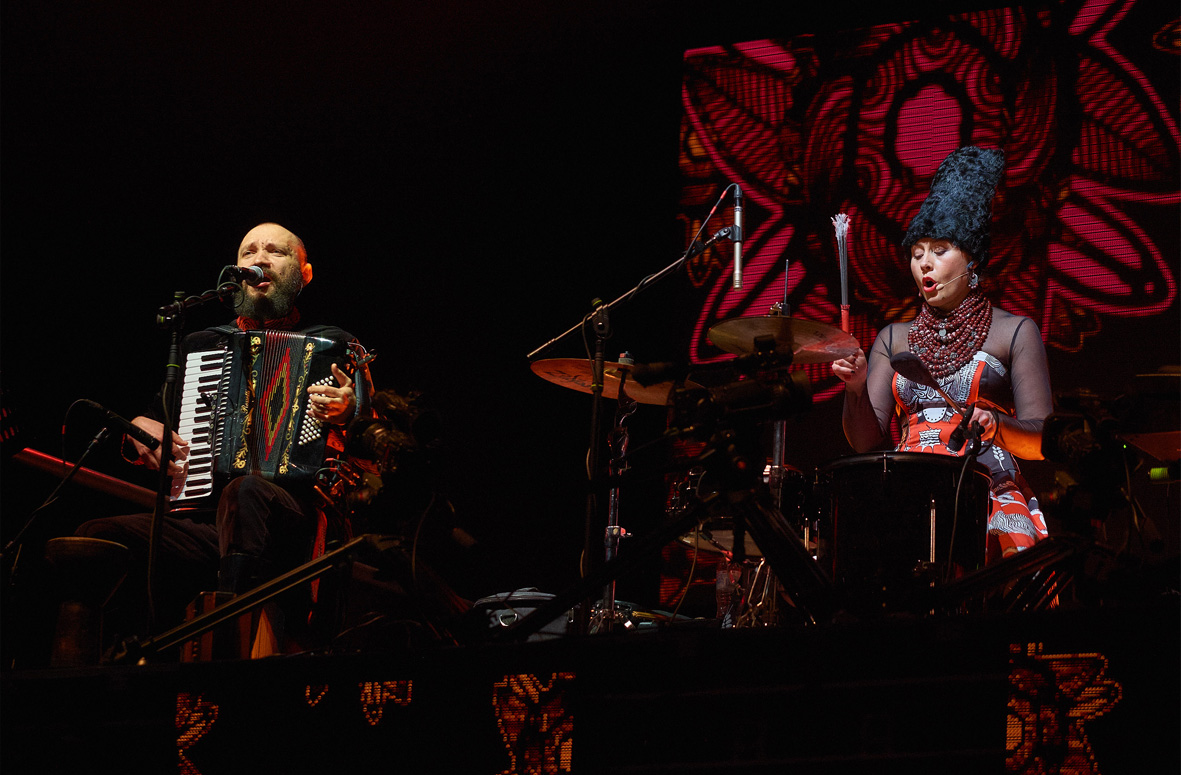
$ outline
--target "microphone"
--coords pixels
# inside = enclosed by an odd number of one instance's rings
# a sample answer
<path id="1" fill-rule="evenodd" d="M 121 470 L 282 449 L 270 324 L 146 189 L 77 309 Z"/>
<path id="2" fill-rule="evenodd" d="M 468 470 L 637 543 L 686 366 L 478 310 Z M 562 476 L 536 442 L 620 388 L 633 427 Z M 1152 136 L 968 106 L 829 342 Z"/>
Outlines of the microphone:
<path id="1" fill-rule="evenodd" d="M 161 442 L 146 431 L 97 403 L 90 400 L 83 400 L 81 402 L 102 414 L 104 418 L 104 427 L 119 430 L 132 437 L 152 450 L 158 449 Z"/>
<path id="2" fill-rule="evenodd" d="M 244 283 L 254 286 L 266 280 L 264 271 L 260 267 L 256 266 L 242 267 L 234 265 L 228 265 L 223 270 L 223 274 L 229 274 L 235 281 Z"/>
<path id="3" fill-rule="evenodd" d="M 961 421 L 948 437 L 947 447 L 952 453 L 956 453 L 963 447 L 965 434 L 968 430 L 967 426 L 971 419 L 975 405 L 971 404 L 961 414 Z"/>
<path id="4" fill-rule="evenodd" d="M 970 274 L 972 270 L 970 269 L 959 275 L 954 277 L 943 283 L 938 283 L 937 286 L 938 288 L 942 288 L 959 279 Z"/>
<path id="5" fill-rule="evenodd" d="M 744 237 L 743 232 L 743 209 L 741 188 L 735 183 L 734 188 L 735 193 L 734 216 L 734 225 L 730 237 L 734 243 L 733 289 L 742 289 L 742 245 Z"/>

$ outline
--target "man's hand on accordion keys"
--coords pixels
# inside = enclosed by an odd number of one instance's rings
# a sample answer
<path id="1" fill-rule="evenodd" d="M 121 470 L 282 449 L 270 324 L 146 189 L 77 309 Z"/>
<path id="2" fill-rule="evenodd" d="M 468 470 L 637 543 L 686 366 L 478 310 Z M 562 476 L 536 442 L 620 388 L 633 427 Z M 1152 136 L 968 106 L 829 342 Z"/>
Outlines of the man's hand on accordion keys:
<path id="1" fill-rule="evenodd" d="M 314 385 L 308 388 L 310 398 L 308 411 L 313 418 L 321 422 L 338 425 L 344 424 L 351 420 L 354 412 L 356 399 L 352 379 L 334 363 L 330 367 L 339 386 L 325 385 Z"/>
<path id="2" fill-rule="evenodd" d="M 161 446 L 153 451 L 129 435 L 125 439 L 125 444 L 130 444 L 134 449 L 134 457 L 127 455 L 129 460 L 138 465 L 145 465 L 153 470 L 158 470 L 161 457 Z M 189 453 L 189 442 L 173 431 L 172 459 L 169 466 L 169 475 L 176 476 L 183 472 Z M 138 426 L 157 439 L 162 439 L 163 424 L 156 420 L 143 416 L 138 416 L 129 421 L 134 425 Z"/>

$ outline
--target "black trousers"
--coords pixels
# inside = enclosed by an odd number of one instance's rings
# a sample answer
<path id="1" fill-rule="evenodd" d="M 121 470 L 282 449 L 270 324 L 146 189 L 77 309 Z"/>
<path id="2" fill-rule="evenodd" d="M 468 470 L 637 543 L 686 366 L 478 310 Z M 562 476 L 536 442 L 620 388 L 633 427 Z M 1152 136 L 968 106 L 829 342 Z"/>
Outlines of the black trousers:
<path id="1" fill-rule="evenodd" d="M 171 513 L 162 522 L 153 591 L 156 615 L 154 629 L 165 629 L 183 621 L 185 606 L 201 591 L 216 589 L 220 558 L 237 553 L 258 559 L 259 582 L 308 560 L 315 531 L 315 512 L 309 503 L 272 482 L 250 475 L 232 479 L 221 492 L 216 509 Z M 131 571 L 107 609 L 108 632 L 118 635 L 145 634 L 147 604 L 147 567 L 151 514 L 132 514 L 92 520 L 81 524 L 74 535 L 110 540 L 127 546 L 132 553 Z"/>

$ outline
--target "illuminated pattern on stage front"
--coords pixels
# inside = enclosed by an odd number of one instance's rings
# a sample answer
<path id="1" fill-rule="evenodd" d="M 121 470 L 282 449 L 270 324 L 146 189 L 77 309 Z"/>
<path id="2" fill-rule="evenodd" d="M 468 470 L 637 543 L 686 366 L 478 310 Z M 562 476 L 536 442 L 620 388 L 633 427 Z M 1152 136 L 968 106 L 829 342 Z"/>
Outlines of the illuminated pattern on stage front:
<path id="1" fill-rule="evenodd" d="M 1063 775 L 1098 775 L 1100 770 L 1083 724 L 1109 712 L 1121 700 L 1122 690 L 1119 684 L 1105 678 L 1108 667 L 1108 659 L 1099 653 L 1043 654 L 1042 644 L 1011 645 L 1009 714 L 1008 719 L 1006 772 L 1030 774 L 1059 773 Z"/>
<path id="2" fill-rule="evenodd" d="M 412 697 L 412 681 L 398 681 L 364 682 L 359 685 L 362 710 L 370 726 L 376 726 L 382 719 L 387 703 L 391 702 L 396 706 L 406 707 L 410 704 Z"/>
<path id="3" fill-rule="evenodd" d="M 785 261 L 790 261 L 788 295 L 793 316 L 838 325 L 840 300 L 839 269 L 831 216 L 849 214 L 849 282 L 853 333 L 867 349 L 880 328 L 916 314 L 918 301 L 900 243 L 939 162 L 957 147 L 969 144 L 1000 147 L 1007 164 L 993 218 L 992 276 L 984 287 L 997 305 L 1036 320 L 1049 347 L 1074 352 L 1101 335 L 1105 322 L 1117 317 L 1151 318 L 1177 309 L 1178 106 L 1174 100 L 1178 47 L 1175 4 L 1093 0 L 953 15 L 938 22 L 905 22 L 855 30 L 688 50 L 684 59 L 681 209 L 686 245 L 726 185 L 738 182 L 745 196 L 744 288 L 730 289 L 731 249 L 721 242 L 694 260 L 687 270 L 702 303 L 690 347 L 695 363 L 722 357 L 705 337 L 710 325 L 733 317 L 763 315 L 784 296 Z M 807 367 L 819 398 L 834 395 L 836 384 L 826 363 Z M 727 201 L 707 229 L 707 234 L 731 222 Z"/>
<path id="4" fill-rule="evenodd" d="M 554 775 L 572 770 L 573 717 L 567 708 L 566 690 L 574 681 L 574 673 L 552 673 L 546 681 L 530 674 L 508 675 L 493 685 L 493 701 L 497 722 L 512 764 L 502 774 Z"/>
<path id="5" fill-rule="evenodd" d="M 200 771 L 188 757 L 188 753 L 194 744 L 208 733 L 216 722 L 219 714 L 219 708 L 217 704 L 206 701 L 202 695 L 179 691 L 177 695 L 175 726 L 177 734 L 178 772 L 182 775 L 200 775 Z"/>

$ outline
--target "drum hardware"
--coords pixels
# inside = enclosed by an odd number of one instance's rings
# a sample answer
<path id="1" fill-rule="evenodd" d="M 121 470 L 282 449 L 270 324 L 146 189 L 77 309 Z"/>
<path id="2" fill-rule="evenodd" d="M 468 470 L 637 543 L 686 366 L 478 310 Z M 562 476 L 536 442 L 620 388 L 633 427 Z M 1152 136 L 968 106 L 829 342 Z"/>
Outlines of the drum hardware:
<path id="1" fill-rule="evenodd" d="M 581 361 L 562 364 L 534 362 L 533 370 L 547 380 L 592 394 L 591 438 L 588 457 L 589 487 L 583 553 L 583 579 L 576 588 L 581 595 L 613 578 L 635 560 L 617 554 L 599 569 L 587 573 L 586 563 L 592 554 L 595 495 L 600 489 L 601 401 L 608 384 L 609 371 L 604 358 L 604 342 L 611 335 L 609 312 L 678 270 L 696 251 L 705 248 L 695 237 L 682 255 L 667 267 L 642 279 L 636 287 L 607 304 L 598 299 L 591 303 L 594 310 L 564 332 L 526 354 L 530 361 L 565 337 L 580 330 L 595 337 L 594 353 L 587 370 Z M 854 337 L 828 326 L 778 317 L 760 331 L 752 331 L 749 322 L 721 326 L 718 337 L 748 351 L 759 351 L 758 363 L 768 362 L 763 343 L 756 347 L 756 340 L 772 343 L 773 350 L 789 353 L 788 363 L 820 363 L 851 354 L 859 348 Z M 703 413 L 697 420 L 697 430 L 711 435 L 718 418 L 736 419 L 759 411 L 762 416 L 780 417 L 797 410 L 804 399 L 811 404 L 811 387 L 805 375 L 803 385 L 795 375 L 774 386 L 755 380 L 710 391 L 697 390 L 682 403 Z M 827 580 L 817 567 L 793 571 L 801 602 L 810 602 L 821 616 L 829 606 Z M 636 553 L 641 558 L 658 551 L 699 519 L 695 509 L 690 509 L 680 519 L 643 542 L 644 549 Z M 758 527 L 770 541 L 784 540 L 779 528 L 762 524 L 766 520 L 784 521 L 773 504 L 746 505 Z M 661 385 L 650 398 L 628 392 L 621 376 L 615 397 L 621 392 L 638 402 L 667 404 L 671 395 L 687 395 L 684 390 Z M 816 565 L 796 537 L 792 545 L 803 557 L 776 547 L 769 559 L 772 565 L 798 563 Z M 515 625 L 512 637 L 521 637 L 536 629 L 530 620 L 541 617 L 544 608 Z M 745 515 L 738 515 L 735 545 L 742 552 Z M 581 620 L 579 630 L 585 633 L 589 619 Z M 564 602 L 561 595 L 549 606 L 555 608 Z M 653 381 L 638 378 L 641 386 L 650 387 Z M 709 222 L 706 217 L 697 234 L 701 235 Z M 750 483 L 744 483 L 742 493 L 754 490 Z M 748 450 L 738 456 L 749 460 Z M 752 396 L 752 384 L 758 387 Z"/>
<path id="2" fill-rule="evenodd" d="M 692 497 L 670 522 L 646 534 L 636 536 L 628 552 L 620 554 L 591 571 L 576 584 L 513 625 L 489 634 L 491 640 L 523 640 L 591 592 L 602 588 L 607 582 L 637 569 L 660 553 L 661 548 L 717 513 L 735 520 L 733 561 L 743 561 L 746 531 L 762 550 L 768 571 L 774 574 L 786 597 L 793 603 L 805 623 L 826 621 L 836 609 L 831 582 L 777 507 L 762 479 L 762 468 L 750 465 L 749 460 L 761 458 L 754 429 L 743 428 L 741 432 L 713 418 L 727 414 L 718 408 L 702 407 L 715 397 L 725 398 L 725 393 L 712 395 L 707 391 L 697 391 L 700 401 L 693 403 L 688 414 L 674 412 L 674 424 L 666 438 L 682 435 L 704 436 L 708 439 L 704 452 L 693 462 L 719 477 L 719 491 Z"/>
<path id="3" fill-rule="evenodd" d="M 777 352 L 773 337 L 757 336 L 751 341 L 752 351 L 725 365 L 746 372 L 746 379 L 709 389 L 678 389 L 673 396 L 672 428 L 692 435 L 715 426 L 721 430 L 711 441 L 719 465 L 727 465 L 722 471 L 739 472 L 745 489 L 758 489 L 760 497 L 766 492 L 772 502 L 762 505 L 774 511 L 763 518 L 783 522 L 783 497 L 787 468 L 783 465 L 786 437 L 785 417 L 811 404 L 811 386 L 803 370 L 785 376 L 783 370 L 793 362 L 793 352 Z M 759 527 L 747 534 L 751 516 L 741 507 L 699 524 L 697 531 L 680 539 L 700 550 L 721 552 L 726 558 L 718 571 L 719 589 L 718 617 L 724 626 L 750 626 L 776 617 L 774 565 L 790 565 L 801 560 L 789 552 L 767 567 L 768 558 L 757 535 Z M 760 471 L 751 466 L 747 451 L 754 443 L 749 426 L 769 418 L 776 419 L 776 449 L 769 464 Z M 758 577 L 748 574 L 747 557 L 755 557 L 764 580 L 759 596 L 751 597 Z M 807 563 L 814 563 L 802 539 L 788 531 L 764 540 L 793 540 L 808 558 Z M 727 578 L 726 566 L 743 569 L 743 578 L 735 580 Z"/>
<path id="4" fill-rule="evenodd" d="M 603 441 L 600 424 L 602 398 L 607 378 L 604 355 L 606 339 L 611 335 L 609 317 L 611 310 L 634 299 L 639 293 L 675 273 L 697 252 L 701 252 L 709 242 L 704 244 L 698 241 L 709 221 L 708 215 L 687 249 L 674 261 L 661 270 L 645 277 L 632 289 L 607 304 L 598 298 L 592 301 L 593 311 L 562 333 L 544 343 L 525 356 L 531 362 L 541 353 L 576 331 L 582 331 L 586 340 L 589 332 L 593 333 L 595 344 L 590 362 L 589 392 L 593 395 L 591 414 L 591 429 L 588 459 L 590 486 L 588 490 L 583 549 L 583 572 L 593 550 L 593 538 L 596 515 L 595 495 L 601 488 L 600 448 Z M 567 385 L 586 392 L 585 387 L 575 387 L 586 383 L 585 379 Z M 667 390 L 662 397 L 653 402 L 663 404 L 667 398 Z M 582 619 L 579 630 L 585 631 L 588 620 Z M 720 231 L 711 241 L 723 238 Z M 586 612 L 589 606 L 583 606 L 581 610 Z"/>
<path id="5" fill-rule="evenodd" d="M 733 559 L 734 549 L 734 519 L 723 517 L 708 520 L 696 526 L 689 532 L 677 538 L 681 543 L 693 549 L 723 555 L 728 561 Z M 761 560 L 764 556 L 751 536 L 744 535 L 744 556 Z"/>
<path id="6" fill-rule="evenodd" d="M 1055 464 L 1054 487 L 1039 498 L 1045 513 L 1075 533 L 1093 536 L 1102 543 L 1108 542 L 1108 528 L 1118 526 L 1115 536 L 1122 532 L 1122 551 L 1135 552 L 1162 545 L 1162 535 L 1168 535 L 1167 524 L 1157 515 L 1142 511 L 1138 489 L 1142 484 L 1163 483 L 1176 479 L 1179 470 L 1177 459 L 1181 444 L 1181 403 L 1176 399 L 1181 375 L 1175 367 L 1161 367 L 1160 373 L 1135 375 L 1121 395 L 1101 394 L 1085 388 L 1054 393 L 1055 411 L 1044 420 L 1041 447 L 1045 459 Z M 1143 466 L 1148 477 L 1132 475 Z"/>
<path id="7" fill-rule="evenodd" d="M 612 456 L 608 464 L 612 485 L 609 491 L 608 518 L 604 536 L 604 560 L 609 562 L 617 556 L 621 539 L 629 535 L 619 524 L 620 497 L 618 479 L 629 469 L 626 458 L 629 436 L 625 421 L 637 410 L 638 402 L 628 397 L 626 389 L 627 371 L 621 375 L 618 405 L 613 428 L 608 437 L 608 446 Z M 602 598 L 591 611 L 588 632 L 612 631 L 617 621 L 616 600 L 616 581 L 612 578 L 605 587 Z M 626 357 L 624 362 L 631 363 L 630 357 Z"/>
<path id="8" fill-rule="evenodd" d="M 968 574 L 933 591 L 931 605 L 941 611 L 954 611 L 980 601 L 993 610 L 1009 613 L 1038 611 L 1049 607 L 1057 596 L 1080 574 L 1085 574 L 1085 564 L 1097 555 L 1099 560 L 1111 560 L 1114 552 L 1084 538 L 1061 535 L 1046 538 L 1029 548 L 995 562 L 984 568 Z"/>
<path id="9" fill-rule="evenodd" d="M 785 593 L 808 623 L 824 622 L 834 611 L 831 583 L 791 530 L 786 521 L 775 509 L 769 495 L 752 486 L 734 492 L 738 497 L 737 503 L 725 503 L 727 510 L 740 510 L 756 541 L 766 550 L 768 565 L 780 581 Z M 608 581 L 638 569 L 666 545 L 707 515 L 722 499 L 715 494 L 703 500 L 693 502 L 673 521 L 652 532 L 635 538 L 630 550 L 593 570 L 584 578 L 511 626 L 488 634 L 492 641 L 517 641 L 526 639 L 555 617 L 567 611 L 592 591 L 602 588 Z"/>
<path id="10" fill-rule="evenodd" d="M 742 627 L 771 626 L 776 623 L 778 614 L 778 586 L 774 575 L 767 565 L 765 558 L 761 558 L 743 577 L 743 589 L 747 590 L 743 607 L 739 610 L 735 626 Z"/>
<path id="11" fill-rule="evenodd" d="M 772 458 L 768 482 L 778 507 L 782 508 L 782 493 L 783 467 L 786 451 L 786 419 L 779 418 L 774 421 L 773 429 Z M 786 301 L 786 289 L 784 302 L 773 307 L 771 316 L 784 316 L 788 309 Z M 795 355 L 794 351 L 792 355 L 794 363 Z"/>
<path id="12" fill-rule="evenodd" d="M 596 363 L 580 359 L 548 359 L 531 363 L 531 370 L 549 382 L 583 392 L 618 400 L 618 405 L 612 429 L 608 435 L 607 443 L 611 456 L 608 462 L 608 478 L 611 484 L 608 494 L 608 515 L 603 540 L 605 562 L 611 562 L 618 554 L 621 539 L 631 535 L 619 524 L 620 504 L 619 478 L 628 471 L 627 451 L 629 439 L 626 421 L 637 409 L 640 404 L 665 405 L 675 385 L 671 382 L 641 384 L 629 378 L 635 364 L 629 353 L 624 352 L 617 362 L 603 362 L 602 379 L 595 379 Z M 580 628 L 590 633 L 612 630 L 618 619 L 615 609 L 615 582 L 613 578 L 604 588 L 602 597 L 592 605 L 574 606 L 580 614 L 588 617 Z M 588 458 L 588 473 L 594 481 L 598 466 L 594 446 Z M 588 512 L 588 532 L 592 520 Z M 594 425 L 598 426 L 596 409 Z M 590 558 L 584 555 L 584 566 Z"/>
<path id="13" fill-rule="evenodd" d="M 703 532 L 710 532 L 710 541 L 704 544 L 694 537 L 694 545 L 707 550 L 714 544 L 732 564 L 743 565 L 749 553 L 767 564 L 765 586 L 774 589 L 773 576 L 781 572 L 790 573 L 787 594 L 802 607 L 820 611 L 828 608 L 829 582 L 782 514 L 782 492 L 773 495 L 768 485 L 777 470 L 781 484 L 786 470 L 782 463 L 760 471 L 750 465 L 749 451 L 758 445 L 751 424 L 736 421 L 784 416 L 811 404 L 811 387 L 805 373 L 799 370 L 784 379 L 782 372 L 750 374 L 749 378 L 722 389 L 676 391 L 674 398 L 670 432 L 701 436 L 706 429 L 716 428 L 699 460 L 720 477 L 719 489 L 734 498 L 737 492 L 740 501 L 720 518 L 700 522 Z M 783 391 L 776 400 L 757 399 L 760 390 Z M 744 356 L 734 363 L 757 364 L 756 356 Z M 754 415 L 746 412 L 745 407 L 758 405 L 761 411 Z M 758 616 L 772 608 L 766 605 L 752 609 Z M 748 529 L 753 543 L 746 542 Z M 767 347 L 765 339 L 757 345 Z"/>
<path id="14" fill-rule="evenodd" d="M 721 349 L 744 356 L 771 351 L 789 356 L 786 365 L 828 362 L 850 355 L 858 349 L 858 342 L 845 331 L 811 321 L 790 318 L 787 283 L 790 263 L 785 261 L 783 300 L 772 305 L 768 315 L 763 317 L 732 319 L 716 325 L 709 330 L 707 337 Z M 783 487 L 786 474 L 784 463 L 786 456 L 786 419 L 777 416 L 773 425 L 772 460 L 765 474 L 777 508 L 783 510 Z M 805 523 L 802 539 L 804 545 L 809 545 L 810 537 Z"/>
<path id="15" fill-rule="evenodd" d="M 597 628 L 592 628 L 591 633 L 620 630 L 626 632 L 640 632 L 656 630 L 663 624 L 678 618 L 675 614 L 645 610 L 632 603 L 613 599 L 608 607 L 606 601 L 598 601 L 593 605 L 590 618 Z M 573 624 L 577 619 L 577 607 L 568 613 L 568 623 Z"/>

